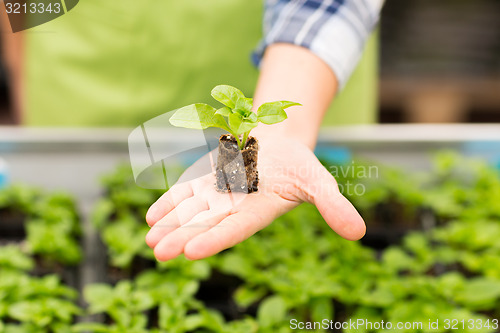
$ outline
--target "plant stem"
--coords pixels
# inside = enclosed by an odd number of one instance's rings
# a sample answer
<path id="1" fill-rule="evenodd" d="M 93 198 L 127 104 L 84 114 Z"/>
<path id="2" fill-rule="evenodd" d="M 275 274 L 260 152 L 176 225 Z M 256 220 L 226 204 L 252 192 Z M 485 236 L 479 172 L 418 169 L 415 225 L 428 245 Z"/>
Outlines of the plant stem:
<path id="1" fill-rule="evenodd" d="M 243 150 L 245 147 L 248 136 L 250 131 L 248 131 L 244 133 L 243 136 L 241 144 L 240 150 Z"/>
<path id="2" fill-rule="evenodd" d="M 240 148 L 241 144 L 240 141 L 239 136 L 233 133 L 233 135 L 235 138 L 237 142 L 237 144 L 241 151 L 241 146 Z"/>

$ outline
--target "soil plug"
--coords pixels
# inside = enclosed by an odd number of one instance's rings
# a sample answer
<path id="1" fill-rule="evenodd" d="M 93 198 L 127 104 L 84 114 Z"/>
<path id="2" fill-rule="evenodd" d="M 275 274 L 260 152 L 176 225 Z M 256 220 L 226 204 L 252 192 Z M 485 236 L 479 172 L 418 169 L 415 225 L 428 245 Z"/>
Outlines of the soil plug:
<path id="1" fill-rule="evenodd" d="M 216 189 L 220 192 L 237 192 L 250 193 L 258 191 L 258 182 L 259 182 L 257 166 L 258 152 L 258 141 L 253 137 L 249 137 L 242 151 L 239 149 L 236 139 L 230 134 L 225 134 L 220 137 L 219 142 L 217 163 L 216 170 Z"/>

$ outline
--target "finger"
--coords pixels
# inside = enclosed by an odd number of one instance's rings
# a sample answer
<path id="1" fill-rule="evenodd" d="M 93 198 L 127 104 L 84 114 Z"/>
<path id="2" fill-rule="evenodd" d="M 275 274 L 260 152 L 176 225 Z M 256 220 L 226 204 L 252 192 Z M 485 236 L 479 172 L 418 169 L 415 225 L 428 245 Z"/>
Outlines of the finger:
<path id="1" fill-rule="evenodd" d="M 228 211 L 233 210 L 244 200 L 249 196 L 249 194 L 236 192 L 220 193 L 214 190 L 213 186 L 209 186 L 207 192 L 203 194 L 207 199 L 210 210 L 218 212 L 224 212 Z"/>
<path id="2" fill-rule="evenodd" d="M 203 211 L 208 210 L 208 206 L 207 201 L 198 196 L 193 196 L 181 202 L 171 211 L 154 225 L 153 226 L 146 236 L 146 243 L 152 248 L 154 248 L 162 238 L 182 225 L 190 221 L 194 216 Z"/>
<path id="3" fill-rule="evenodd" d="M 208 210 L 209 211 L 204 211 L 196 215 L 192 220 L 178 228 L 161 239 L 154 249 L 155 257 L 160 261 L 164 261 L 172 259 L 181 254 L 184 250 L 186 243 L 198 234 L 202 233 L 216 225 L 227 216 L 227 213 L 222 214 L 213 212 Z"/>
<path id="4" fill-rule="evenodd" d="M 363 237 L 366 231 L 366 227 L 364 221 L 355 208 L 339 191 L 337 183 L 334 178 L 318 161 L 315 172 L 313 172 L 309 183 L 305 187 L 305 192 L 307 193 L 308 201 L 315 205 L 329 226 L 337 233 L 344 238 L 350 240 L 357 240 Z"/>
<path id="5" fill-rule="evenodd" d="M 215 254 L 225 249 L 233 246 L 243 241 L 268 225 L 277 217 L 293 207 L 291 204 L 280 202 L 281 199 L 273 200 L 266 196 L 250 197 L 238 207 L 238 211 L 226 217 L 217 225 L 205 232 L 201 233 L 187 243 L 184 249 L 184 253 L 187 258 L 192 260 L 201 259 Z"/>
<path id="6" fill-rule="evenodd" d="M 190 182 L 186 182 L 173 185 L 170 189 L 157 200 L 149 209 L 146 215 L 146 220 L 149 226 L 152 226 L 166 215 L 179 204 L 186 199 L 193 196 L 193 192 L 192 187 Z"/>
<path id="7" fill-rule="evenodd" d="M 329 226 L 342 237 L 348 240 L 357 240 L 363 237 L 366 232 L 366 227 L 364 221 L 353 205 L 341 194 L 337 196 L 328 198 L 322 198 L 315 203 L 319 211 Z"/>

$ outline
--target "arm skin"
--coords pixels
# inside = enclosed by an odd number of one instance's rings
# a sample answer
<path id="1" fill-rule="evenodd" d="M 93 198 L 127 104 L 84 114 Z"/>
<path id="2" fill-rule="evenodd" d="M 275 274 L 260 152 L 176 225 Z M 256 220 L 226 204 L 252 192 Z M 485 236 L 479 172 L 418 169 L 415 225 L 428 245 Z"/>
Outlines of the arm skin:
<path id="1" fill-rule="evenodd" d="M 306 49 L 287 44 L 276 44 L 269 47 L 264 56 L 260 77 L 254 101 L 256 106 L 268 101 L 285 100 L 300 102 L 303 106 L 287 108 L 288 119 L 277 125 L 260 125 L 250 134 L 258 138 L 260 147 L 258 164 L 260 181 L 258 192 L 250 194 L 224 194 L 216 192 L 214 188 L 215 179 L 213 174 L 176 184 L 151 206 L 145 219 L 152 228 L 146 237 L 147 244 L 152 248 L 157 259 L 162 261 L 172 259 L 183 253 L 189 259 L 201 259 L 215 254 L 241 242 L 267 226 L 276 218 L 305 201 L 314 204 L 332 229 L 346 239 L 357 240 L 365 234 L 365 223 L 353 206 L 340 192 L 334 178 L 320 163 L 313 152 L 321 120 L 337 88 L 337 80 L 328 66 Z M 201 160 L 186 170 L 185 175 L 196 169 Z M 215 159 L 212 155 L 212 166 Z"/>
<path id="2" fill-rule="evenodd" d="M 268 47 L 262 61 L 261 71 L 254 98 L 254 105 L 258 106 L 266 102 L 281 100 L 289 100 L 301 103 L 302 107 L 287 109 L 288 119 L 281 123 L 270 126 L 262 124 L 252 132 L 252 135 L 261 138 L 269 136 L 284 136 L 293 137 L 313 149 L 316 144 L 317 137 L 322 120 L 337 90 L 337 80 L 332 70 L 321 60 L 305 48 L 289 44 L 275 44 Z"/>

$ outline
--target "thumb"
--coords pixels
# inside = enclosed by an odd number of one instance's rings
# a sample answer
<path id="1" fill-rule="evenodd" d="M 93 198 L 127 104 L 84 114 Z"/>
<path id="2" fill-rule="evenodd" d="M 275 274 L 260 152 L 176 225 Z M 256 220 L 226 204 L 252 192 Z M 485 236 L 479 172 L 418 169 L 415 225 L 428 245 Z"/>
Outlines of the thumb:
<path id="1" fill-rule="evenodd" d="M 315 164 L 313 165 L 309 179 L 305 181 L 306 186 L 303 189 L 306 195 L 307 201 L 315 205 L 329 226 L 339 235 L 348 240 L 357 240 L 363 237 L 366 231 L 366 227 L 362 218 L 355 208 L 340 192 L 336 180 L 320 162 L 316 159 Z"/>

